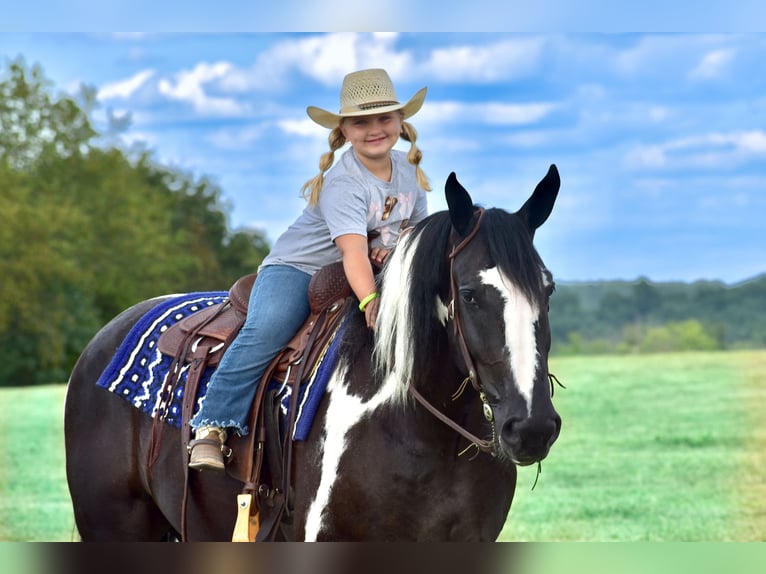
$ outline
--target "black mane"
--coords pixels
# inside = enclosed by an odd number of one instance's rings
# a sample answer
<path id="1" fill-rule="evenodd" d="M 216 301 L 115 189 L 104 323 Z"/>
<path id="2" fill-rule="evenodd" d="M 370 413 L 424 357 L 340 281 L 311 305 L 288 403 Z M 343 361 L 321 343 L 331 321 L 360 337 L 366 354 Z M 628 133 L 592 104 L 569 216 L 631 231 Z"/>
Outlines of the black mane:
<path id="1" fill-rule="evenodd" d="M 418 224 L 411 233 L 411 240 L 404 248 L 415 248 L 409 275 L 410 287 L 404 298 L 408 311 L 407 325 L 411 325 L 411 332 L 407 335 L 413 342 L 412 380 L 421 380 L 430 377 L 435 366 L 433 358 L 442 356 L 443 346 L 447 344 L 445 328 L 439 321 L 435 311 L 437 295 L 445 305 L 449 302 L 450 287 L 448 253 L 451 248 L 450 241 L 460 241 L 455 236 L 448 211 L 441 211 L 433 214 Z M 524 223 L 517 215 L 498 208 L 491 208 L 486 210 L 479 232 L 473 241 L 486 242 L 491 265 L 495 265 L 531 299 L 536 299 L 542 288 L 542 274 L 543 264 L 533 245 L 530 232 Z M 372 332 L 368 330 L 360 316 L 347 326 L 345 340 L 345 353 L 349 360 L 355 362 L 362 359 L 360 352 L 368 353 L 372 343 Z M 388 364 L 393 364 L 393 349 L 389 349 L 391 357 Z M 379 277 L 379 286 L 384 282 Z M 381 275 L 386 273 L 385 267 Z"/>

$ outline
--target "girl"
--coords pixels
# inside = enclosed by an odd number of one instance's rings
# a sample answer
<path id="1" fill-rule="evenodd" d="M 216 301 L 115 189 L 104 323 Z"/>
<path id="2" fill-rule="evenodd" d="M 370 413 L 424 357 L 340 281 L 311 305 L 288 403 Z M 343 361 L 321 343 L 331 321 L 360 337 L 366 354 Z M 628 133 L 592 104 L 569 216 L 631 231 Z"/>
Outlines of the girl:
<path id="1" fill-rule="evenodd" d="M 420 111 L 428 88 L 422 88 L 406 103 L 400 104 L 388 73 L 381 69 L 368 69 L 345 75 L 340 94 L 340 110 L 338 115 L 310 105 L 306 112 L 313 121 L 332 130 L 329 136 L 330 150 L 320 158 L 320 173 L 303 186 L 302 193 L 308 200 L 308 205 L 297 219 L 278 239 L 260 267 L 249 301 L 249 311 L 243 328 L 222 359 L 208 386 L 206 397 L 200 410 L 191 422 L 197 442 L 193 442 L 189 466 L 196 469 L 224 470 L 223 449 L 228 433 L 248 434 L 247 416 L 259 381 L 272 359 L 287 344 L 309 315 L 308 288 L 311 276 L 325 265 L 342 259 L 344 271 L 369 328 L 374 328 L 378 307 L 376 287 L 371 261 L 381 266 L 404 228 L 414 225 L 427 216 L 426 192 L 431 188 L 419 165 L 422 154 L 415 144 L 418 133 L 405 120 Z M 400 136 L 411 143 L 409 154 L 393 149 Z M 334 155 L 347 141 L 350 145 L 333 167 Z M 368 234 L 374 237 L 368 246 Z"/>

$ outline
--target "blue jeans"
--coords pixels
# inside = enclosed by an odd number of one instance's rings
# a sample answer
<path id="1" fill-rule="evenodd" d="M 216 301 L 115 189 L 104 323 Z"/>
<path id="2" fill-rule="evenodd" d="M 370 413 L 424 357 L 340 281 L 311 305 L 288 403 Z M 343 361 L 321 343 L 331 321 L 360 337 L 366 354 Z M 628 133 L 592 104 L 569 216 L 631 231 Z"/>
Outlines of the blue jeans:
<path id="1" fill-rule="evenodd" d="M 190 422 L 193 429 L 209 425 L 232 430 L 240 435 L 248 434 L 247 420 L 258 383 L 272 359 L 285 347 L 303 324 L 309 315 L 308 288 L 311 276 L 307 273 L 286 265 L 269 265 L 259 271 L 251 293 L 246 320 L 240 332 L 224 355 L 208 386 L 206 396 L 199 411 Z"/>

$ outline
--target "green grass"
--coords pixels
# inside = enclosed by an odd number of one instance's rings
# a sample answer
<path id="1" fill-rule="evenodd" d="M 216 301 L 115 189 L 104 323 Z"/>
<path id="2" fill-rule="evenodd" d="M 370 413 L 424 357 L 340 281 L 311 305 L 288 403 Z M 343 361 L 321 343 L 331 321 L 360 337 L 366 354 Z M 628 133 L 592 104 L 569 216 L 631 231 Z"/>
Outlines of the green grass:
<path id="1" fill-rule="evenodd" d="M 766 350 L 638 356 L 564 357 L 551 360 L 551 369 L 568 388 L 557 388 L 554 401 L 563 419 L 562 434 L 542 468 L 537 486 L 531 491 L 537 467 L 520 468 L 516 495 L 509 519 L 499 540 L 559 541 L 691 541 L 766 540 L 766 391 L 760 381 L 766 369 Z M 64 385 L 0 390 L 0 541 L 67 541 L 76 539 L 65 479 L 62 428 Z"/>
<path id="2" fill-rule="evenodd" d="M 63 420 L 64 384 L 37 387 L 0 389 L 0 486 L 0 541 L 68 541 L 77 539 L 64 469 Z"/>
<path id="3" fill-rule="evenodd" d="M 537 468 L 520 468 L 515 500 L 500 540 L 557 541 L 693 541 L 766 540 L 766 436 L 762 427 L 766 408 L 766 394 L 758 378 L 766 367 L 766 351 L 557 358 L 549 366 L 568 388 L 558 389 L 553 399 L 563 419 L 562 434 L 543 465 L 537 486 L 531 490 Z"/>

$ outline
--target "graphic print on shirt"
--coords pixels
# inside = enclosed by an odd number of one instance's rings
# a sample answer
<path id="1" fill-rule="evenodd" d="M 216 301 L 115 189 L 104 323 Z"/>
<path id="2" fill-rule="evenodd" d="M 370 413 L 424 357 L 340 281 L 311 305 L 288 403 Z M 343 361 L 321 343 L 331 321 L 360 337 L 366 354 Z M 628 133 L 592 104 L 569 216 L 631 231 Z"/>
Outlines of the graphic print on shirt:
<path id="1" fill-rule="evenodd" d="M 383 213 L 381 219 L 385 221 L 390 217 L 391 212 L 398 201 L 398 198 L 396 197 L 387 196 L 385 200 L 384 205 Z"/>
<path id="2" fill-rule="evenodd" d="M 368 228 L 376 229 L 379 233 L 371 244 L 374 247 L 382 247 L 390 250 L 395 244 L 402 228 L 401 223 L 403 219 L 405 223 L 409 220 L 409 216 L 415 204 L 406 193 L 396 196 L 386 196 L 383 201 L 374 201 L 370 203 L 368 214 Z"/>

